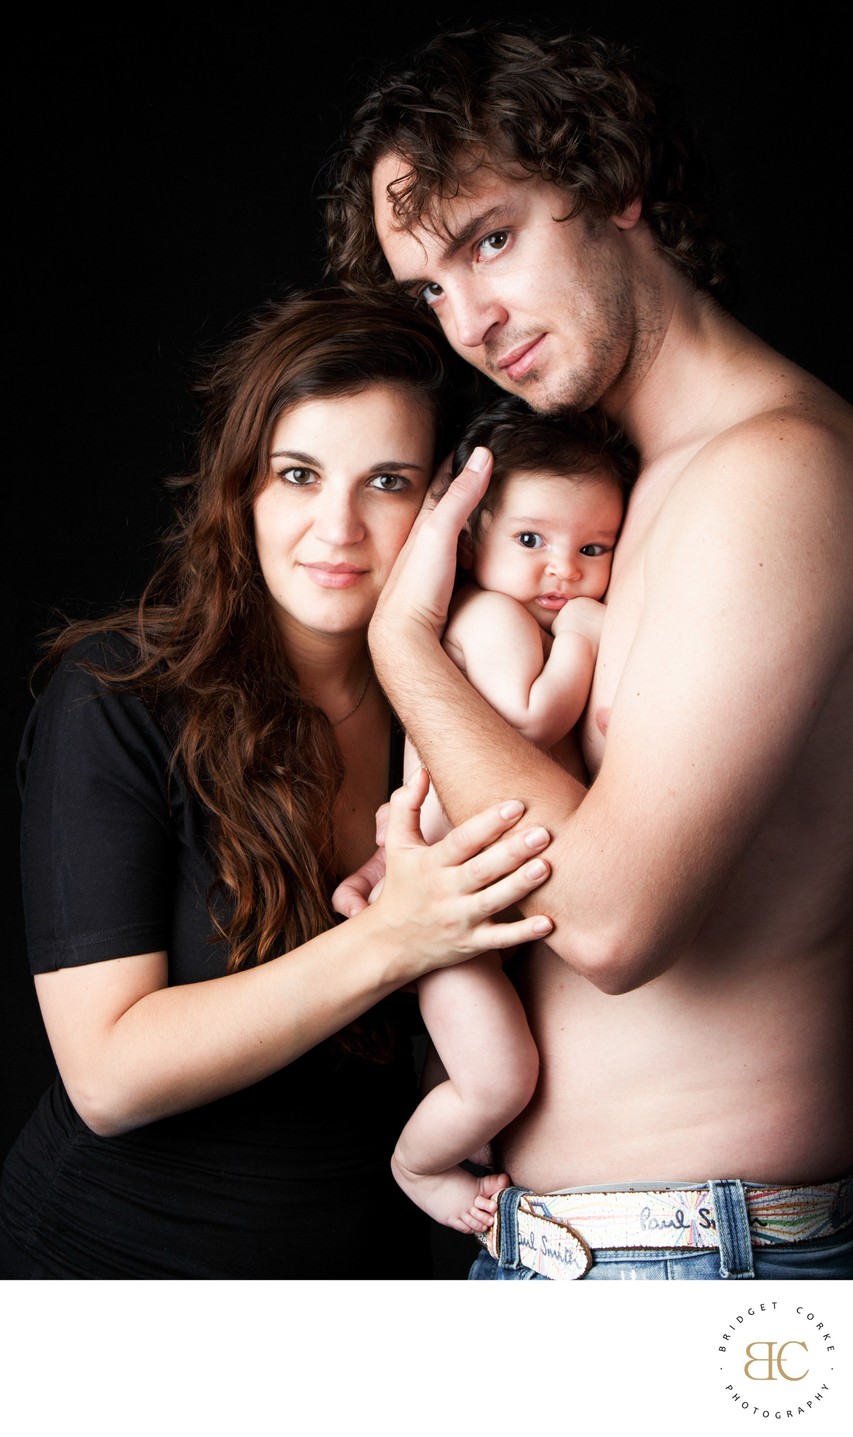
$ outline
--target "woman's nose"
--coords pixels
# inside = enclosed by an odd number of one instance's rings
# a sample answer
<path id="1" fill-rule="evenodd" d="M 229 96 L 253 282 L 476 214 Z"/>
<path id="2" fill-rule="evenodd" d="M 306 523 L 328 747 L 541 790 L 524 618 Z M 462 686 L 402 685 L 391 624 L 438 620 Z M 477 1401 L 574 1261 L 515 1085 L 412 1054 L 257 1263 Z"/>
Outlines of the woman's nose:
<path id="1" fill-rule="evenodd" d="M 364 536 L 365 528 L 356 497 L 352 495 L 344 496 L 330 491 L 323 495 L 319 508 L 315 514 L 314 527 L 318 537 L 331 546 L 349 545 L 360 541 Z"/>

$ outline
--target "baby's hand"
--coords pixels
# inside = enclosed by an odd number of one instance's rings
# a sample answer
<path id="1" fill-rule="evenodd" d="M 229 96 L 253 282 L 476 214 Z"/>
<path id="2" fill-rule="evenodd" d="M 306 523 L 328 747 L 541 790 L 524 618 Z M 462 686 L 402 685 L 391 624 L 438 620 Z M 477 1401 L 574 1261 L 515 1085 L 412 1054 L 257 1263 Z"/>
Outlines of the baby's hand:
<path id="1" fill-rule="evenodd" d="M 575 632 L 589 639 L 593 646 L 597 650 L 605 613 L 605 605 L 600 601 L 581 596 L 570 600 L 555 614 L 551 628 L 554 636 L 567 632 Z"/>

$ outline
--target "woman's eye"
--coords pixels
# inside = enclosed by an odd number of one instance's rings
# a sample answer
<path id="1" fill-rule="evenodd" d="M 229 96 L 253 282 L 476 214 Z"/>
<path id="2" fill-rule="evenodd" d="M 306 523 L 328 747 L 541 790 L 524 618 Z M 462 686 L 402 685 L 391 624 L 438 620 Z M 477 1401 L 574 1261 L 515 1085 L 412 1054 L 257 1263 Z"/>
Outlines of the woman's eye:
<path id="1" fill-rule="evenodd" d="M 530 549 L 536 549 L 542 546 L 544 542 L 542 536 L 536 533 L 527 531 L 521 533 L 516 536 L 518 543 L 523 547 Z"/>
<path id="2" fill-rule="evenodd" d="M 490 257 L 499 252 L 506 246 L 509 236 L 507 231 L 496 231 L 489 235 L 479 242 L 479 248 L 481 253 L 486 257 Z"/>
<path id="3" fill-rule="evenodd" d="M 423 286 L 419 293 L 418 297 L 424 301 L 429 306 L 435 305 L 442 296 L 443 291 L 440 285 L 430 282 Z"/>
<path id="4" fill-rule="evenodd" d="M 303 487 L 312 482 L 315 477 L 314 472 L 308 469 L 294 467 L 279 471 L 279 477 L 285 482 L 299 487 Z"/>
<path id="5" fill-rule="evenodd" d="M 599 544 L 589 544 L 581 547 L 579 552 L 586 557 L 599 557 L 611 551 L 607 546 Z"/>
<path id="6" fill-rule="evenodd" d="M 383 492 L 392 493 L 402 492 L 410 487 L 409 481 L 400 475 L 390 474 L 380 474 L 371 479 L 370 486 Z"/>

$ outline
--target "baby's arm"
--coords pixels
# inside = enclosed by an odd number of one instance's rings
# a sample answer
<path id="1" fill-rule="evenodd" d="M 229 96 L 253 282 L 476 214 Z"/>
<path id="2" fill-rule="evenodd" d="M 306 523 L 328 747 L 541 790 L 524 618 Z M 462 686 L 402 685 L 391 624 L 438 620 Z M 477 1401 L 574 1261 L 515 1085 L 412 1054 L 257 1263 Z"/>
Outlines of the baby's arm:
<path id="1" fill-rule="evenodd" d="M 518 601 L 495 591 L 481 591 L 472 586 L 460 594 L 445 636 L 445 647 L 479 693 L 522 735 L 547 751 L 575 725 L 587 702 L 597 652 L 601 618 L 594 622 L 594 610 L 604 614 L 604 605 L 590 599 L 572 599 L 554 619 L 552 641 L 545 635 L 536 620 Z M 568 613 L 580 604 L 584 611 L 571 620 Z"/>
<path id="2" fill-rule="evenodd" d="M 454 969 L 431 973 L 417 983 L 422 1016 L 448 1077 L 428 1091 L 401 1133 L 392 1161 L 393 1174 L 407 1195 L 436 1220 L 461 1232 L 484 1232 L 493 1222 L 496 1194 L 510 1183 L 506 1173 L 479 1178 L 457 1165 L 482 1148 L 531 1101 L 538 1077 L 538 1054 L 518 996 L 502 968 L 498 954 L 474 958 Z"/>

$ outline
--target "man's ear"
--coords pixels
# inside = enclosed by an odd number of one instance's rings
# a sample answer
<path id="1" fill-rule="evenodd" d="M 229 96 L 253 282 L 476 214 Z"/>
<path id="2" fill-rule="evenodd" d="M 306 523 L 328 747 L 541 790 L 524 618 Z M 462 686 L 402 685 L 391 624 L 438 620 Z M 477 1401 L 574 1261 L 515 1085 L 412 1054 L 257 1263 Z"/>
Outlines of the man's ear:
<path id="1" fill-rule="evenodd" d="M 634 228 L 641 217 L 642 211 L 642 198 L 637 196 L 625 210 L 618 214 L 611 215 L 611 219 L 618 228 L 625 230 Z"/>

